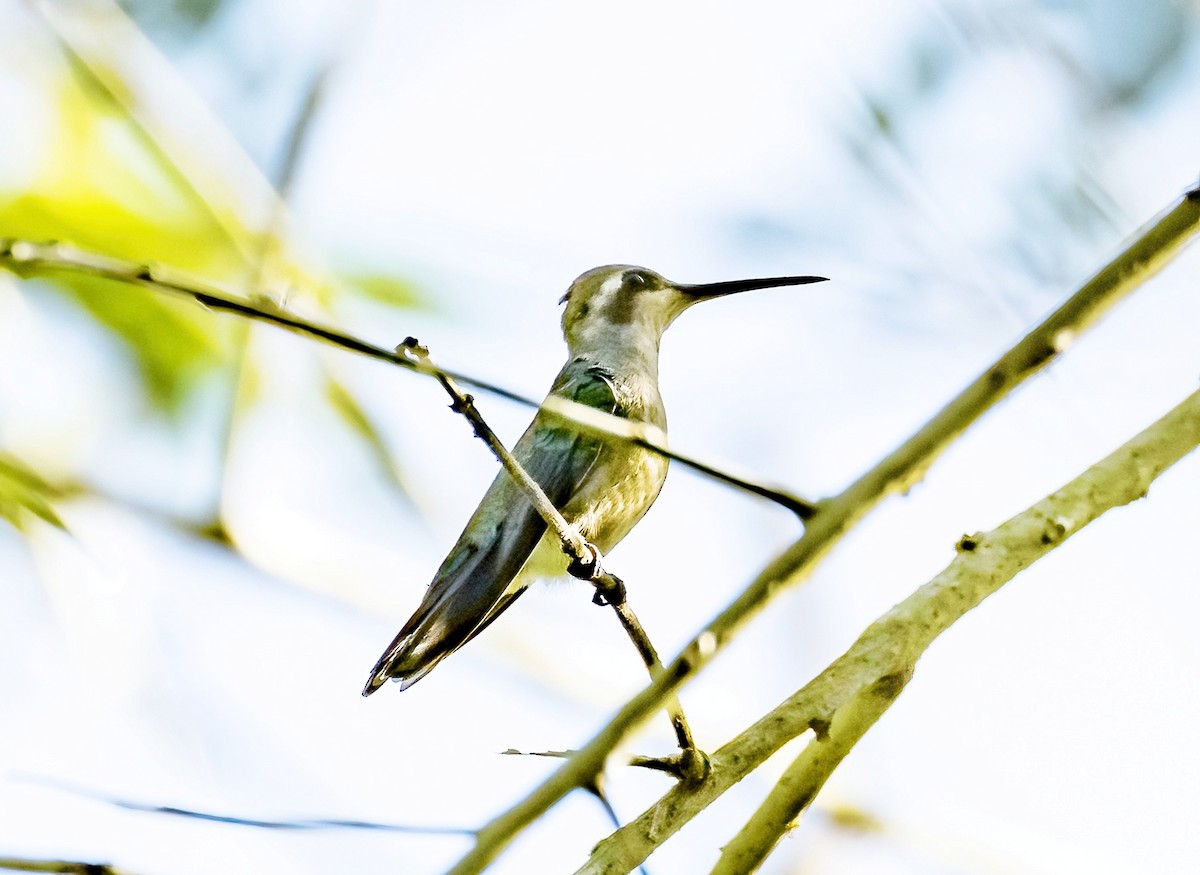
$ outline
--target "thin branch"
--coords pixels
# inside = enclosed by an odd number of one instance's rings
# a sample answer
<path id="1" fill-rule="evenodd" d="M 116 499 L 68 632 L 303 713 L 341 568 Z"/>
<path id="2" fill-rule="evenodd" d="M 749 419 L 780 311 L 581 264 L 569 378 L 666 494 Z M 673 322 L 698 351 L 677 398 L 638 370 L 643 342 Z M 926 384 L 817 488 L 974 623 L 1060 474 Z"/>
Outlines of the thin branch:
<path id="1" fill-rule="evenodd" d="M 536 510 L 561 542 L 563 550 L 575 565 L 590 567 L 587 578 L 598 577 L 601 572 L 598 552 L 573 526 L 568 523 L 541 488 L 516 460 L 499 439 L 475 407 L 473 397 L 462 393 L 455 383 L 455 377 L 431 364 L 427 349 L 419 344 L 415 338 L 410 337 L 397 347 L 397 353 L 409 359 L 422 371 L 433 374 L 452 399 L 451 410 L 460 414 L 470 423 L 476 436 L 481 439 L 525 494 Z"/>
<path id="2" fill-rule="evenodd" d="M 58 875 L 132 875 L 126 870 L 120 870 L 110 864 L 104 863 L 91 863 L 79 861 L 0 857 L 0 870 L 43 873 L 58 873 Z"/>
<path id="3" fill-rule="evenodd" d="M 603 773 L 597 775 L 593 784 L 586 789 L 597 799 L 615 829 L 620 829 L 622 822 L 614 807 L 609 799 L 602 780 Z M 638 866 L 639 875 L 650 875 L 644 866 Z"/>
<path id="4" fill-rule="evenodd" d="M 913 666 L 909 665 L 906 671 L 887 674 L 854 690 L 834 711 L 827 730 L 813 739 L 788 767 L 757 810 L 733 839 L 724 847 L 711 875 L 741 875 L 756 871 L 786 833 L 795 827 L 801 814 L 808 809 L 834 770 L 868 730 L 892 704 L 911 678 Z M 600 862 L 603 871 L 602 855 L 594 851 L 592 861 L 580 871 L 586 872 L 594 862 Z"/>
<path id="5" fill-rule="evenodd" d="M 614 875 L 628 871 L 709 804 L 768 759 L 790 740 L 812 729 L 813 738 L 738 837 L 729 845 L 716 873 L 745 872 L 756 855 L 740 855 L 758 845 L 764 854 L 804 809 L 841 758 L 898 695 L 924 651 L 947 628 L 1022 571 L 1108 511 L 1143 497 L 1156 478 L 1200 444 L 1200 392 L 1194 393 L 1158 421 L 1055 492 L 987 533 L 963 537 L 957 544 L 957 555 L 943 571 L 873 623 L 843 655 L 796 693 L 713 754 L 711 777 L 697 788 L 674 787 L 643 814 L 597 845 L 588 863 L 575 875 Z"/>
<path id="6" fill-rule="evenodd" d="M 470 423 L 476 436 L 482 440 L 523 492 L 560 542 L 563 552 L 571 560 L 567 571 L 577 578 L 591 583 L 595 588 L 594 604 L 612 606 L 628 637 L 637 649 L 653 679 L 663 667 L 646 632 L 627 602 L 625 586 L 621 580 L 603 568 L 601 552 L 586 540 L 575 527 L 568 523 L 539 485 L 506 448 L 475 407 L 473 397 L 462 392 L 449 375 L 432 364 L 428 350 L 410 336 L 397 348 L 397 352 L 408 356 L 423 369 L 433 373 L 452 400 L 451 410 L 460 414 Z M 681 753 L 678 757 L 664 761 L 664 768 L 676 768 L 681 780 L 694 782 L 702 779 L 707 770 L 707 759 L 696 747 L 692 733 L 676 696 L 669 696 L 664 703 L 675 729 Z"/>
<path id="7" fill-rule="evenodd" d="M 23 782 L 60 791 L 130 811 L 165 815 L 267 830 L 299 831 L 350 830 L 390 832 L 410 834 L 471 836 L 476 832 L 468 827 L 422 826 L 348 819 L 291 819 L 275 820 L 241 817 L 173 806 L 140 802 L 108 795 L 65 781 L 33 775 L 10 776 Z"/>
<path id="8" fill-rule="evenodd" d="M 270 212 L 259 245 L 252 272 L 246 284 L 248 293 L 252 294 L 266 285 L 263 281 L 272 257 L 277 256 L 280 243 L 287 238 L 283 232 L 289 222 L 289 198 L 316 119 L 325 97 L 328 81 L 347 52 L 347 37 L 344 31 L 336 36 L 334 48 L 327 48 L 310 80 L 281 144 L 281 152 L 271 180 L 272 195 L 269 199 Z"/>
<path id="9" fill-rule="evenodd" d="M 684 783 L 690 785 L 700 782 L 708 775 L 710 764 L 707 755 L 698 748 L 677 696 L 673 694 L 666 697 L 664 701 L 676 735 L 679 753 L 668 757 L 652 757 L 636 756 L 631 759 L 631 765 L 665 772 L 674 776 Z M 622 584 L 619 598 L 614 600 L 610 595 L 604 597 L 613 608 L 624 630 L 639 652 L 652 680 L 656 679 L 664 670 L 657 652 L 625 598 L 625 591 Z M 597 603 L 601 603 L 601 592 L 597 590 Z"/>
<path id="10" fill-rule="evenodd" d="M 680 767 L 669 758 L 634 755 L 629 757 L 626 764 L 631 767 L 646 769 L 650 771 L 664 772 L 677 778 L 680 777 Z M 510 748 L 500 752 L 502 755 L 553 758 L 567 760 L 576 755 L 578 751 L 569 750 L 524 751 L 514 748 Z"/>
<path id="11" fill-rule="evenodd" d="M 528 407 L 540 407 L 536 401 L 491 382 L 455 371 L 426 369 L 401 354 L 288 313 L 264 297 L 252 301 L 232 296 L 214 287 L 156 266 L 108 256 L 56 242 L 43 243 L 0 237 L 0 265 L 22 276 L 41 275 L 59 272 L 82 273 L 194 300 L 207 308 L 266 323 L 380 361 L 434 377 L 440 373 L 460 383 Z M 566 399 L 552 400 L 547 409 L 589 431 L 631 441 L 648 450 L 711 477 L 777 503 L 805 520 L 812 516 L 816 505 L 788 492 L 735 475 L 668 448 L 661 430 L 637 427 L 626 420 Z"/>
<path id="12" fill-rule="evenodd" d="M 1200 228 L 1200 189 L 1193 189 L 1176 205 L 1141 231 L 1121 253 L 1079 288 L 1077 292 L 975 380 L 915 434 L 836 497 L 825 501 L 800 538 L 766 567 L 733 602 L 701 630 L 657 679 L 626 703 L 601 731 L 571 759 L 529 794 L 482 829 L 475 845 L 451 871 L 456 875 L 480 872 L 517 834 L 575 788 L 585 785 L 604 765 L 609 753 L 660 707 L 660 703 L 703 668 L 728 641 L 780 591 L 803 580 L 842 537 L 883 499 L 913 486 L 943 450 L 985 412 L 1049 362 L 1118 301 L 1159 270 Z"/>
<path id="13" fill-rule="evenodd" d="M 789 509 L 803 521 L 807 521 L 817 512 L 818 504 L 794 495 L 779 487 L 758 483 L 744 474 L 716 468 L 694 458 L 680 455 L 666 449 L 667 439 L 665 431 L 649 423 L 615 417 L 608 413 L 561 396 L 550 396 L 542 403 L 542 409 L 595 433 L 623 438 L 638 447 L 663 455 L 712 478 L 772 501 Z"/>
<path id="14" fill-rule="evenodd" d="M 600 773 L 596 776 L 593 784 L 585 788 L 590 793 L 598 800 L 615 829 L 621 829 L 622 822 L 611 802 L 604 787 L 604 774 Z M 501 752 L 502 755 L 562 758 L 569 758 L 574 751 L 553 751 L 525 752 L 512 748 Z M 649 875 L 644 867 L 638 866 L 639 875 Z"/>

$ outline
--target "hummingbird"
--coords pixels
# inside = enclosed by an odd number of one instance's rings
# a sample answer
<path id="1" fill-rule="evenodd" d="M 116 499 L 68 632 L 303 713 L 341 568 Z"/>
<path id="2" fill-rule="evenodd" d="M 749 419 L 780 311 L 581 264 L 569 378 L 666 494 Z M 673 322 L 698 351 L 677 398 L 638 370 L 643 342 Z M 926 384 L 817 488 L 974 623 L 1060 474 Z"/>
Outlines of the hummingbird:
<path id="1" fill-rule="evenodd" d="M 502 468 L 438 570 L 419 605 L 371 670 L 362 694 L 367 697 L 392 678 L 405 690 L 429 673 L 441 661 L 483 631 L 535 581 L 565 576 L 569 562 L 558 540 L 516 482 Z M 666 415 L 658 384 L 660 342 L 665 329 L 692 304 L 744 291 L 819 282 L 825 277 L 801 276 L 748 279 L 702 284 L 677 284 L 649 269 L 631 265 L 607 265 L 579 275 L 560 300 L 568 357 L 549 393 L 622 417 L 666 429 Z M 624 538 L 655 501 L 667 477 L 668 459 L 615 437 L 591 434 L 540 410 L 513 449 L 513 455 L 567 520 L 602 556 Z"/>

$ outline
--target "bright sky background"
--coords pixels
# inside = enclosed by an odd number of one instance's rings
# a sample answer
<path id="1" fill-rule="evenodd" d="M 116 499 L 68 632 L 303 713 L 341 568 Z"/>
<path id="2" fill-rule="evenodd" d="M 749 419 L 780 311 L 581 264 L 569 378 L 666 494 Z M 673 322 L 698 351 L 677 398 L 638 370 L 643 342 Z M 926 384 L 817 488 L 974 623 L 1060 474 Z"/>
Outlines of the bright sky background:
<path id="1" fill-rule="evenodd" d="M 270 175 L 288 124 L 316 68 L 336 61 L 289 199 L 304 261 L 385 269 L 415 281 L 428 307 L 404 312 L 341 301 L 330 319 L 384 346 L 416 334 L 440 363 L 540 396 L 564 357 L 555 302 L 576 274 L 599 263 L 638 262 L 687 283 L 796 272 L 833 278 L 820 286 L 763 291 L 695 308 L 668 333 L 661 373 L 675 447 L 818 497 L 838 490 L 909 434 L 1196 178 L 1200 125 L 1200 50 L 1196 7 L 1181 2 L 705 3 L 228 3 L 194 41 L 148 24 L 180 82 L 150 75 L 145 87 L 166 103 L 203 100 Z M 441 872 L 466 849 L 462 838 L 358 833 L 271 833 L 128 812 L 19 780 L 28 773 L 135 800 L 262 818 L 331 817 L 472 828 L 521 797 L 554 763 L 498 756 L 502 749 L 563 749 L 584 743 L 643 682 L 641 667 L 617 627 L 580 586 L 557 585 L 526 596 L 493 627 L 410 692 L 358 697 L 368 669 L 410 611 L 495 471 L 494 462 L 426 380 L 259 328 L 251 343 L 260 400 L 236 427 L 221 500 L 240 558 L 112 502 L 82 499 L 63 508 L 72 532 L 0 530 L 0 854 L 105 860 L 136 873 Z M 1026 873 L 1182 871 L 1194 866 L 1200 760 L 1196 682 L 1200 460 L 1184 459 L 1142 502 L 1109 514 L 975 611 L 933 646 L 904 695 L 836 773 L 813 814 L 764 866 L 764 873 Z M 990 528 L 1034 502 L 1150 423 L 1196 387 L 1199 254 L 1179 258 L 1049 370 L 975 426 L 907 497 L 889 501 L 835 551 L 806 585 L 782 598 L 681 696 L 702 747 L 717 747 L 819 672 L 873 619 L 945 566 L 961 534 Z M 210 502 L 218 479 L 219 392 L 168 428 L 140 408 L 127 360 L 61 299 L 0 276 L 0 449 L 182 516 Z M 655 509 L 609 559 L 660 650 L 671 655 L 800 532 L 787 513 L 675 468 Z M 21 131 L 0 136 L 0 191 L 21 186 L 54 122 L 37 97 L 63 69 L 42 25 L 21 3 L 0 1 L 0 113 Z M 571 872 L 610 828 L 593 800 L 576 793 L 518 841 L 494 868 L 497 873 Z M 651 857 L 652 875 L 706 871 L 797 749 L 789 748 Z M 352 386 L 384 432 L 416 503 L 398 499 L 366 452 L 315 401 L 319 360 Z M 668 787 L 662 778 L 613 769 L 610 791 L 622 817 L 636 816 Z M 820 811 L 849 804 L 882 821 L 884 832 L 865 836 L 834 827 Z M 529 413 L 484 396 L 480 409 L 511 442 Z M 180 135 L 201 158 L 219 148 L 199 118 L 182 114 Z M 633 752 L 668 752 L 672 739 L 664 717 L 630 745 Z"/>

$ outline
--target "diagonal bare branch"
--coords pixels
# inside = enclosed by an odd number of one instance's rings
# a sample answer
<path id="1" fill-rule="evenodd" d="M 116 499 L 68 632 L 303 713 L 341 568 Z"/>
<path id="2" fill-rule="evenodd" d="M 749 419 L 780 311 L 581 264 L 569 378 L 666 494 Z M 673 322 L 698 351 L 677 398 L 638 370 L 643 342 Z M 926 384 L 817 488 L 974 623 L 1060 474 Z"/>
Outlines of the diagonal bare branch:
<path id="1" fill-rule="evenodd" d="M 753 871 L 795 820 L 808 807 L 825 780 L 858 739 L 894 701 L 913 672 L 917 660 L 942 632 L 1025 569 L 1109 510 L 1143 498 L 1156 478 L 1200 444 L 1200 392 L 1196 392 L 1138 435 L 1050 495 L 988 532 L 962 537 L 955 557 L 944 570 L 874 622 L 844 654 L 795 694 L 713 754 L 711 776 L 700 788 L 675 787 L 643 814 L 597 845 L 590 860 L 575 875 L 611 875 L 626 872 L 719 796 L 767 760 L 787 742 L 811 729 L 814 736 L 738 835 L 725 848 L 714 872 L 723 875 Z"/>
<path id="2" fill-rule="evenodd" d="M 455 875 L 480 872 L 525 828 L 568 793 L 585 784 L 602 769 L 609 753 L 660 707 L 660 703 L 708 664 L 718 651 L 780 591 L 803 580 L 842 537 L 883 499 L 911 487 L 944 450 L 986 411 L 1051 361 L 1110 308 L 1155 273 L 1200 230 L 1200 188 L 1193 188 L 1176 204 L 1141 230 L 1120 254 L 1083 284 L 1070 298 L 971 383 L 911 437 L 841 493 L 823 502 L 801 538 L 765 567 L 750 585 L 693 639 L 657 679 L 630 700 L 579 752 L 534 790 L 482 829 L 475 845 L 451 871 Z"/>

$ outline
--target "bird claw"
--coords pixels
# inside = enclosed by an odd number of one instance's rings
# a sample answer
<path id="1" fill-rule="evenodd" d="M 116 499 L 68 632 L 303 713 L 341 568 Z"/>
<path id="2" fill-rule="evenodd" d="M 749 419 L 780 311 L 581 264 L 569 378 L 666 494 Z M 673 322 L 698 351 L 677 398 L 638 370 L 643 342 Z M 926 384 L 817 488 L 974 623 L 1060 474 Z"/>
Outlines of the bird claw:
<path id="1" fill-rule="evenodd" d="M 592 543 L 584 542 L 584 548 L 589 558 L 573 558 L 569 564 L 567 570 L 569 574 L 578 579 L 589 581 L 597 581 L 605 574 L 601 565 L 602 554 Z"/>
<path id="2" fill-rule="evenodd" d="M 596 588 L 591 602 L 599 606 L 618 606 L 626 602 L 626 591 L 622 580 L 614 575 L 604 570 L 601 563 L 602 555 L 594 545 L 587 543 L 585 545 L 589 558 L 585 560 L 576 558 L 570 562 L 567 569 L 569 574 L 579 579 L 587 581 Z"/>

